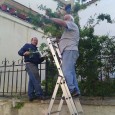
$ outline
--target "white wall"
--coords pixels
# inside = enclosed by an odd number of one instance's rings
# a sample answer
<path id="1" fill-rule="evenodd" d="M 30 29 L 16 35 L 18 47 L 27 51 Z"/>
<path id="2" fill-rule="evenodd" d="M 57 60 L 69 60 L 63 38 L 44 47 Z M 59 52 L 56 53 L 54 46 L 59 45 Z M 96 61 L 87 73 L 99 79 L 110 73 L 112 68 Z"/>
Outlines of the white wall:
<path id="1" fill-rule="evenodd" d="M 13 0 L 20 3 L 24 5 L 25 6 L 29 7 L 33 10 L 41 14 L 45 14 L 45 10 L 41 10 L 38 8 L 42 3 L 43 7 L 44 7 L 52 9 L 52 11 L 56 11 L 57 6 L 57 2 L 53 0 Z"/>

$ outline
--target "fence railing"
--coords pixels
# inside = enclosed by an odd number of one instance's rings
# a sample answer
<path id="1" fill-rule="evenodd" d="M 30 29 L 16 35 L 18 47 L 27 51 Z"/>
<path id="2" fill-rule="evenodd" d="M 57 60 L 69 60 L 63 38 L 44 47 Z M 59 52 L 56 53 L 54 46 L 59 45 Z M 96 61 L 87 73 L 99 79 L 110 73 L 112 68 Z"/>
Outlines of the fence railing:
<path id="1" fill-rule="evenodd" d="M 6 59 L 3 60 L 5 61 L 0 62 L 0 96 L 4 97 L 5 96 L 9 96 L 11 97 L 15 95 L 27 95 L 28 89 L 28 79 L 29 81 L 28 75 L 25 69 L 25 64 L 23 63 L 23 59 L 16 61 L 18 62 L 14 61 L 10 62 Z M 47 60 L 46 60 L 41 64 L 39 64 L 39 74 L 41 78 L 42 84 L 44 91 L 45 95 L 51 96 L 53 92 L 57 79 L 58 75 L 58 72 L 55 64 L 50 62 Z M 104 68 L 100 69 L 101 73 L 99 75 L 99 80 L 97 83 L 96 87 L 90 89 L 97 89 L 96 92 L 98 89 L 97 95 L 98 97 L 98 93 L 102 98 L 109 95 L 107 94 L 110 93 L 112 94 L 109 94 L 115 96 L 115 77 L 115 73 L 114 71 L 111 78 L 111 73 L 107 70 L 107 72 L 105 72 L 106 69 L 102 69 Z M 86 87 L 84 87 L 86 84 L 86 79 L 82 79 L 78 81 L 81 85 L 81 89 L 80 87 L 81 93 L 81 95 L 87 95 L 83 92 L 85 92 Z M 59 90 L 59 94 L 61 95 L 62 93 L 60 89 Z M 110 66 L 109 65 L 107 66 L 106 64 L 106 68 Z M 107 80 L 106 77 L 103 77 L 103 76 L 107 76 Z"/>
<path id="2" fill-rule="evenodd" d="M 0 96 L 12 96 L 17 94 L 22 95 L 27 94 L 28 88 L 28 75 L 25 69 L 25 64 L 23 63 L 23 59 L 16 61 L 18 62 L 14 61 L 10 62 L 5 58 L 5 60 L 1 62 L 3 63 L 1 64 L 0 65 Z M 39 65 L 39 72 L 41 79 L 41 80 L 45 79 L 46 75 L 46 62 L 45 62 Z"/>

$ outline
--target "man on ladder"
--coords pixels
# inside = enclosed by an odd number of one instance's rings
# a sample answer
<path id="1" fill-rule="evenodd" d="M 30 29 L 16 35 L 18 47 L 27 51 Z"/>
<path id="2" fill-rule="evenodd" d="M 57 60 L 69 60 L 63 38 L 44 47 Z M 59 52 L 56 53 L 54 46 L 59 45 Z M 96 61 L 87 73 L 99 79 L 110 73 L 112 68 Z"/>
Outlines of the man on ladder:
<path id="1" fill-rule="evenodd" d="M 73 97 L 76 97 L 80 95 L 80 92 L 76 78 L 75 65 L 77 60 L 79 56 L 78 46 L 79 40 L 79 31 L 78 26 L 74 23 L 74 19 L 72 15 L 68 14 L 67 13 L 64 17 L 64 20 L 56 18 L 50 18 L 47 16 L 46 18 L 61 26 L 63 26 L 65 29 L 62 35 L 60 40 L 59 41 L 59 47 L 62 57 L 62 67 L 63 73 L 65 78 L 70 92 Z"/>

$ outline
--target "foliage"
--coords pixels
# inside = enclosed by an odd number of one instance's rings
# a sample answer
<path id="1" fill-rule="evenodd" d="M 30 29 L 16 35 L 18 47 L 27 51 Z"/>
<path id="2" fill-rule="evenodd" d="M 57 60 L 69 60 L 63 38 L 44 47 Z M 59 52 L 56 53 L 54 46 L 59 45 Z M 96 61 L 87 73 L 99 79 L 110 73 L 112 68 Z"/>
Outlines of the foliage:
<path id="1" fill-rule="evenodd" d="M 78 3 L 77 2 L 73 8 L 73 12 L 78 13 L 79 10 L 87 8 L 86 7 L 86 5 L 84 4 L 81 5 Z"/>
<path id="2" fill-rule="evenodd" d="M 112 80 L 105 80 L 110 77 L 108 73 L 112 72 L 112 71 L 115 67 L 112 63 L 115 63 L 114 58 L 113 59 L 115 53 L 112 52 L 115 52 L 115 42 L 113 38 L 109 38 L 108 36 L 98 36 L 94 35 L 94 28 L 90 27 L 91 28 L 84 27 L 81 31 L 81 38 L 79 46 L 80 54 L 80 56 L 77 63 L 77 69 L 78 75 L 80 75 L 82 79 L 81 78 L 80 87 L 81 91 L 83 95 L 95 96 L 104 95 L 110 95 L 114 93 L 111 89 L 113 87 L 114 87 L 111 81 Z M 104 90 L 105 86 L 109 91 L 110 93 L 107 94 L 108 91 L 106 91 Z M 102 77 L 104 77 L 104 81 L 103 82 Z M 103 75 L 101 75 L 101 72 L 103 72 Z M 109 56 L 108 57 L 108 58 L 105 57 Z M 108 66 L 107 64 L 108 62 Z M 108 84 L 110 85 L 107 85 Z"/>
<path id="3" fill-rule="evenodd" d="M 106 19 L 108 23 L 112 23 L 112 21 L 110 15 L 106 14 L 102 14 L 104 13 L 100 14 L 97 18 L 103 21 L 105 19 Z"/>
<path id="4" fill-rule="evenodd" d="M 47 92 L 47 95 L 52 95 L 52 94 L 54 90 L 58 75 L 58 73 L 55 63 L 54 65 L 53 59 L 50 58 L 50 60 L 46 60 L 47 66 L 46 70 L 47 74 L 46 72 L 47 77 L 46 75 L 46 81 L 45 79 L 42 83 L 42 87 L 43 86 L 47 87 L 47 91 L 44 92 Z M 58 95 L 62 94 L 62 92 L 60 88 L 58 90 Z"/>
<path id="5" fill-rule="evenodd" d="M 54 90 L 56 84 L 57 78 L 58 77 L 53 77 L 55 76 L 52 77 L 48 77 L 46 80 L 42 81 L 42 86 L 46 86 L 47 83 L 47 92 L 45 89 L 44 92 L 48 93 L 45 95 L 51 96 Z M 62 96 L 62 91 L 60 86 L 57 92 L 57 96 Z"/>
<path id="6" fill-rule="evenodd" d="M 24 106 L 24 102 L 17 102 L 14 108 L 16 109 L 20 109 Z"/>
<path id="7" fill-rule="evenodd" d="M 106 35 L 104 36 L 98 36 L 94 35 L 94 27 L 99 23 L 101 19 L 102 21 L 106 19 L 108 23 L 112 23 L 111 18 L 107 15 L 102 14 L 97 17 L 98 21 L 94 24 L 95 21 L 96 20 L 91 17 L 88 22 L 88 25 L 83 28 L 80 32 L 81 36 L 80 42 L 79 44 L 80 56 L 78 60 L 77 67 L 77 71 L 81 78 L 80 87 L 82 95 L 95 96 L 99 96 L 110 95 L 114 94 L 112 87 L 114 87 L 114 83 L 111 81 L 110 76 L 109 74 L 114 72 L 115 64 L 114 58 L 115 54 L 115 40 L 114 42 L 115 37 L 110 37 Z M 106 17 L 108 16 L 109 18 Z"/>
<path id="8" fill-rule="evenodd" d="M 52 95 L 56 82 L 57 79 L 53 76 L 52 77 L 48 77 L 46 82 L 46 80 L 43 80 L 42 82 L 42 86 L 46 86 L 47 83 L 47 91 L 45 89 L 44 92 L 47 92 L 47 96 L 48 95 Z"/>
<path id="9" fill-rule="evenodd" d="M 40 14 L 36 15 L 35 15 L 30 12 L 29 11 L 28 15 L 30 19 L 30 21 L 35 27 L 33 28 L 42 27 L 43 25 L 43 24 L 41 20 L 42 20 L 41 17 L 41 15 Z"/>

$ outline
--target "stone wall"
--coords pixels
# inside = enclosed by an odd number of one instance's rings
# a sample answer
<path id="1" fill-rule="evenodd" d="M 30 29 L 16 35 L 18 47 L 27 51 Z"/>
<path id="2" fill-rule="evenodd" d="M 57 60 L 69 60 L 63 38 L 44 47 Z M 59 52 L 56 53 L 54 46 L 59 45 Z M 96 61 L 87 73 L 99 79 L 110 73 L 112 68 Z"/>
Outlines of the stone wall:
<path id="1" fill-rule="evenodd" d="M 12 102 L 11 100 L 7 101 L 3 101 L 3 99 L 0 103 L 0 115 L 45 115 L 45 114 L 47 110 L 49 101 L 36 101 L 29 103 L 31 102 L 25 101 L 24 103 L 24 107 L 23 105 L 21 109 L 17 109 L 12 107 Z M 82 105 L 84 112 L 85 113 L 81 115 L 85 115 L 115 115 L 115 101 L 114 98 L 112 102 L 112 100 L 109 100 L 110 103 L 109 104 L 105 102 L 107 102 L 107 100 L 104 100 L 105 104 L 99 105 L 101 104 L 89 104 L 87 103 L 88 104 L 83 103 L 83 102 L 82 100 Z M 68 108 L 65 103 L 62 109 L 62 111 L 60 115 L 70 115 L 68 109 Z M 52 109 L 57 109 L 58 105 L 56 104 L 52 107 L 55 107 Z M 91 99 L 89 102 L 90 103 Z M 102 101 L 101 99 L 100 102 Z M 97 101 L 99 101 L 98 99 Z M 78 114 L 80 115 L 82 114 Z"/>

